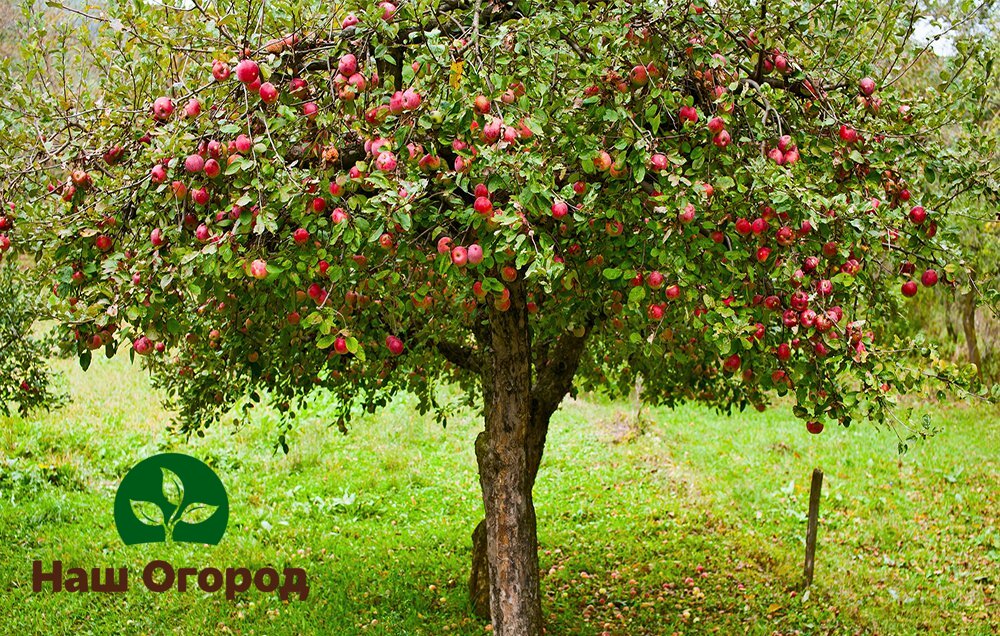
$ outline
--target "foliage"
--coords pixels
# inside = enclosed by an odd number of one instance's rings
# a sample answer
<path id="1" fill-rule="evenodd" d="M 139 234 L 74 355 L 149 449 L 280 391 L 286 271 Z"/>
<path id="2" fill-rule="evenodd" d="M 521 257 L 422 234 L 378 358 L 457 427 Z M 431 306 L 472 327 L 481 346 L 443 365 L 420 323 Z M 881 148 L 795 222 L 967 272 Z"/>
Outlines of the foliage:
<path id="1" fill-rule="evenodd" d="M 935 136 L 935 145 L 942 147 L 939 157 L 929 162 L 924 171 L 926 187 L 954 219 L 963 260 L 953 274 L 951 285 L 938 290 L 933 304 L 922 306 L 911 312 L 922 330 L 935 336 L 944 344 L 944 351 L 964 339 L 966 352 L 949 352 L 955 356 L 961 355 L 978 364 L 980 373 L 994 382 L 1000 375 L 1000 340 L 995 336 L 1000 324 L 1000 195 L 1000 162 L 997 151 L 1000 130 L 997 114 L 1000 109 L 1000 76 L 993 69 L 1000 41 L 997 37 L 997 14 L 995 10 L 963 23 L 962 33 L 955 38 L 955 54 L 947 58 L 927 56 L 920 71 L 909 75 L 901 84 L 901 90 L 914 93 L 953 91 L 956 97 Z"/>
<path id="2" fill-rule="evenodd" d="M 50 337 L 41 337 L 32 330 L 40 306 L 35 297 L 34 290 L 26 286 L 21 272 L 16 264 L 0 264 L 0 350 L 0 413 L 10 416 L 12 410 L 23 414 L 40 407 L 48 408 L 60 404 L 64 398 L 48 368 L 48 359 L 52 352 L 54 343 Z"/>
<path id="3" fill-rule="evenodd" d="M 926 181 L 949 173 L 953 156 L 941 153 L 932 133 L 950 117 L 946 104 L 956 83 L 933 95 L 902 95 L 894 82 L 913 53 L 905 44 L 909 4 L 857 2 L 769 7 L 738 1 L 704 9 L 686 2 L 538 3 L 448 1 L 331 7 L 317 2 L 220 3 L 155 9 L 140 0 L 93 15 L 99 33 L 66 52 L 41 48 L 39 28 L 28 25 L 19 66 L 0 80 L 8 110 L 27 114 L 23 133 L 3 150 L 7 192 L 32 219 L 11 236 L 15 251 L 40 254 L 62 303 L 56 315 L 85 365 L 94 348 L 139 352 L 172 398 L 187 430 L 198 430 L 249 393 L 252 405 L 265 388 L 283 408 L 320 385 L 373 410 L 404 388 L 446 417 L 434 386 L 457 380 L 472 389 L 477 358 L 490 353 L 480 335 L 495 313 L 529 308 L 536 371 L 570 338 L 587 338 L 577 384 L 626 394 L 642 376 L 646 401 L 666 404 L 694 398 L 726 410 L 765 405 L 773 394 L 794 396 L 801 419 L 848 425 L 856 414 L 890 423 L 896 394 L 917 388 L 928 377 L 972 387 L 971 373 L 941 362 L 929 347 L 891 338 L 886 330 L 900 315 L 901 283 L 932 269 L 945 281 L 961 279 L 959 228 Z M 62 86 L 41 69 L 71 67 L 74 51 L 96 69 L 90 79 Z M 263 92 L 235 77 L 242 57 L 257 61 Z M 456 248 L 481 245 L 482 263 L 466 265 Z M 858 83 L 866 74 L 874 78 L 872 95 Z M 219 176 L 206 176 L 208 160 L 219 162 Z M 907 219 L 919 203 L 928 218 Z M 913 353 L 923 362 L 898 364 Z"/>

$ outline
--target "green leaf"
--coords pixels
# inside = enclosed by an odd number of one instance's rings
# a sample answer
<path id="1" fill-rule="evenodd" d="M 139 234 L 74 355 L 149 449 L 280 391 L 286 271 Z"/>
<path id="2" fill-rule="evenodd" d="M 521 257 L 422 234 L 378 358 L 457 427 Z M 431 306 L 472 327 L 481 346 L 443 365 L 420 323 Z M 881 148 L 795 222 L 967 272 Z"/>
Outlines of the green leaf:
<path id="1" fill-rule="evenodd" d="M 309 313 L 301 322 L 301 326 L 305 327 L 313 326 L 317 325 L 323 321 L 323 314 L 319 312 Z"/>
<path id="2" fill-rule="evenodd" d="M 335 341 L 337 336 L 333 334 L 329 334 L 322 337 L 317 340 L 316 345 L 319 349 L 326 349 L 333 345 Z"/>
<path id="3" fill-rule="evenodd" d="M 218 506 L 211 505 L 203 503 L 193 503 L 184 510 L 180 521 L 190 524 L 198 524 L 208 520 L 217 510 Z"/>
<path id="4" fill-rule="evenodd" d="M 130 500 L 131 509 L 138 520 L 145 525 L 154 526 L 164 526 L 163 510 L 153 502 L 148 501 Z"/>
<path id="5" fill-rule="evenodd" d="M 636 305 L 643 301 L 646 297 L 646 288 L 643 286 L 638 286 L 632 288 L 629 293 L 628 299 L 628 303 L 632 305 Z"/>
<path id="6" fill-rule="evenodd" d="M 183 501 L 184 493 L 184 489 L 183 484 L 179 476 L 165 467 L 161 467 L 162 475 L 162 492 L 167 501 L 173 505 L 179 507 Z"/>
<path id="7" fill-rule="evenodd" d="M 603 270 L 603 274 L 606 279 L 610 281 L 616 280 L 620 278 L 622 274 L 622 270 L 615 268 L 608 268 Z"/>
<path id="8" fill-rule="evenodd" d="M 87 371 L 92 361 L 92 354 L 90 350 L 85 350 L 79 354 L 79 362 L 82 370 Z"/>

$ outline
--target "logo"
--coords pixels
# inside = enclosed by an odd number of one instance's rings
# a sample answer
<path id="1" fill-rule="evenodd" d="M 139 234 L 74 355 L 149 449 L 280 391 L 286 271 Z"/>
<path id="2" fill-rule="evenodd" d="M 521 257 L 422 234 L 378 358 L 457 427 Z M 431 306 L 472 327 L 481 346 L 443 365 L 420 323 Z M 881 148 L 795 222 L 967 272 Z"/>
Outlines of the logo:
<path id="1" fill-rule="evenodd" d="M 229 515 L 228 497 L 220 479 L 206 464 L 191 456 L 175 453 L 165 453 L 150 457 L 136 464 L 123 478 L 115 497 L 114 516 L 118 533 L 125 544 L 186 542 L 216 545 L 225 533 Z M 307 574 L 303 568 L 285 567 L 282 573 L 270 566 L 253 569 L 246 567 L 176 567 L 168 561 L 153 559 L 142 569 L 141 580 L 146 589 L 157 594 L 174 589 L 182 593 L 197 589 L 204 593 L 224 592 L 226 600 L 232 600 L 253 588 L 262 593 L 276 593 L 280 601 L 287 601 L 295 593 L 303 602 L 310 595 Z M 125 593 L 129 586 L 128 567 L 65 568 L 61 560 L 54 560 L 49 571 L 39 559 L 32 562 L 32 592 L 41 593 L 49 582 L 52 592 L 86 593 Z"/>
<path id="2" fill-rule="evenodd" d="M 117 491 L 114 506 L 114 518 L 119 535 L 125 544 L 188 542 L 217 545 L 226 531 L 229 513 L 228 498 L 221 480 L 205 463 L 193 457 L 177 453 L 165 453 L 152 456 L 136 464 L 124 477 Z"/>

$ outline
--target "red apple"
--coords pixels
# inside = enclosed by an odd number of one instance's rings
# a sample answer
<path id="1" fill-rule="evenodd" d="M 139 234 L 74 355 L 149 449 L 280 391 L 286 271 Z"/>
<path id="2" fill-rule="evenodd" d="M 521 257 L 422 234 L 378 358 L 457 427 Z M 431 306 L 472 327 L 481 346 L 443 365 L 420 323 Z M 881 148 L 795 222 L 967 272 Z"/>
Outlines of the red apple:
<path id="1" fill-rule="evenodd" d="M 481 263 L 484 256 L 482 248 L 479 244 L 473 243 L 467 247 L 467 262 L 472 265 L 477 265 Z"/>
<path id="2" fill-rule="evenodd" d="M 150 172 L 150 176 L 152 183 L 158 184 L 162 183 L 166 180 L 167 174 L 166 170 L 163 165 L 157 164 L 152 168 Z"/>
<path id="3" fill-rule="evenodd" d="M 732 141 L 730 133 L 725 130 L 723 130 L 713 137 L 713 144 L 720 148 L 724 148 L 728 146 Z"/>
<path id="4" fill-rule="evenodd" d="M 146 336 L 142 336 L 133 341 L 133 350 L 139 355 L 146 355 L 153 349 L 153 345 L 150 339 Z"/>
<path id="5" fill-rule="evenodd" d="M 663 275 L 658 271 L 652 271 L 646 279 L 647 283 L 651 289 L 659 289 L 663 284 L 665 279 Z"/>
<path id="6" fill-rule="evenodd" d="M 613 161 L 610 155 L 606 151 L 602 150 L 597 153 L 597 155 L 593 161 L 595 169 L 601 172 L 607 171 L 611 168 Z"/>
<path id="7" fill-rule="evenodd" d="M 493 209 L 492 202 L 485 196 L 478 196 L 475 200 L 474 205 L 474 209 L 478 214 L 488 215 L 492 213 Z"/>
<path id="8" fill-rule="evenodd" d="M 348 53 L 341 57 L 338 63 L 338 72 L 347 78 L 357 72 L 358 68 L 357 58 L 354 54 Z"/>
<path id="9" fill-rule="evenodd" d="M 724 361 L 723 366 L 724 369 L 729 372 L 734 372 L 740 367 L 741 363 L 741 357 L 737 354 L 732 354 Z"/>
<path id="10" fill-rule="evenodd" d="M 857 131 L 850 127 L 845 124 L 841 124 L 839 131 L 839 135 L 842 140 L 849 144 L 855 143 L 858 139 L 858 135 Z"/>
<path id="11" fill-rule="evenodd" d="M 226 63 L 219 60 L 214 60 L 212 66 L 212 74 L 215 80 L 221 82 L 227 80 L 231 74 L 230 67 Z"/>
<path id="12" fill-rule="evenodd" d="M 264 279 L 268 276 L 267 269 L 267 262 L 262 259 L 255 259 L 250 265 L 250 274 L 255 278 L 260 279 Z"/>
<path id="13" fill-rule="evenodd" d="M 403 105 L 404 110 L 411 111 L 419 107 L 422 102 L 422 98 L 418 92 L 411 88 L 404 91 L 402 95 Z"/>
<path id="14" fill-rule="evenodd" d="M 169 118 L 173 111 L 174 107 L 172 101 L 167 97 L 159 97 L 154 101 L 152 109 L 154 118 L 160 121 L 163 121 Z"/>
<path id="15" fill-rule="evenodd" d="M 336 353 L 340 355 L 346 355 L 349 351 L 347 344 L 347 340 L 343 337 L 339 336 L 334 340 L 333 348 Z"/>
<path id="16" fill-rule="evenodd" d="M 681 223 L 688 224 L 694 221 L 696 210 L 693 204 L 688 203 L 683 210 L 679 213 L 678 218 Z"/>
<path id="17" fill-rule="evenodd" d="M 210 178 L 214 178 L 221 174 L 221 167 L 219 163 L 216 159 L 208 159 L 204 164 L 203 170 L 205 175 Z"/>
<path id="18" fill-rule="evenodd" d="M 268 104 L 271 104 L 277 101 L 279 97 L 279 91 L 271 82 L 267 82 L 260 85 L 258 92 L 261 100 Z"/>
<path id="19" fill-rule="evenodd" d="M 184 166 L 186 171 L 190 173 L 197 173 L 203 170 L 205 163 L 204 158 L 198 154 L 192 154 L 185 159 Z"/>
<path id="20" fill-rule="evenodd" d="M 205 187 L 203 187 L 191 191 L 191 197 L 192 201 L 198 205 L 207 205 L 210 199 L 209 193 Z"/>
<path id="21" fill-rule="evenodd" d="M 239 62 L 235 69 L 237 79 L 244 84 L 250 85 L 259 79 L 259 66 L 254 60 L 244 59 Z"/>
<path id="22" fill-rule="evenodd" d="M 391 335 L 386 337 L 385 342 L 386 346 L 394 357 L 402 354 L 404 350 L 404 345 L 401 339 Z"/>
<path id="23" fill-rule="evenodd" d="M 244 134 L 240 134 L 235 140 L 234 144 L 236 152 L 243 154 L 249 153 L 253 145 L 251 138 Z"/>
<path id="24" fill-rule="evenodd" d="M 688 122 L 693 123 L 697 122 L 699 116 L 697 110 L 692 106 L 681 106 L 679 113 L 679 118 L 682 125 Z"/>

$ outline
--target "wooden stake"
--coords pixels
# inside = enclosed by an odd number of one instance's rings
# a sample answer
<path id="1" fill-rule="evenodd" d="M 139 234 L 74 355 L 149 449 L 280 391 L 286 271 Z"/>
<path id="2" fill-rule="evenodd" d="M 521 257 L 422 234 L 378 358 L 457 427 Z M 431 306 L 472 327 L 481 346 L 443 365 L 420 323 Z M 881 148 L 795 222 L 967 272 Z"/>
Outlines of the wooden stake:
<path id="1" fill-rule="evenodd" d="M 806 588 L 813 583 L 815 552 L 817 536 L 819 507 L 823 476 L 823 472 L 817 468 L 813 470 L 809 502 L 808 519 L 804 573 Z"/>

